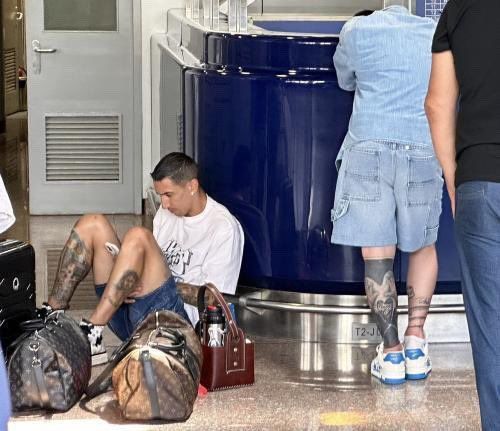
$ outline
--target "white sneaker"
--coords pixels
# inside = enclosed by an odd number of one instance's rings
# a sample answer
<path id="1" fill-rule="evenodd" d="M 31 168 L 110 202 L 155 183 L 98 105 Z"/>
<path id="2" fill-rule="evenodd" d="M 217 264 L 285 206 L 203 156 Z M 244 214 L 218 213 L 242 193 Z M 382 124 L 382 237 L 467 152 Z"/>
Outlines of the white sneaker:
<path id="1" fill-rule="evenodd" d="M 86 334 L 90 344 L 91 352 L 92 366 L 103 364 L 108 362 L 108 358 L 105 346 L 104 346 L 102 334 L 104 326 L 100 326 L 94 325 L 90 322 L 85 319 L 81 319 L 80 326 L 84 333 Z"/>
<path id="2" fill-rule="evenodd" d="M 385 353 L 383 352 L 384 348 L 383 343 L 382 343 L 376 347 L 377 356 L 372 360 L 371 367 L 371 374 L 385 384 L 401 384 L 405 382 L 405 359 L 403 350 Z"/>
<path id="3" fill-rule="evenodd" d="M 425 379 L 432 370 L 432 364 L 428 352 L 428 344 L 426 340 L 415 336 L 405 336 L 404 345 L 405 343 L 405 356 L 406 378 L 409 380 L 414 380 Z"/>

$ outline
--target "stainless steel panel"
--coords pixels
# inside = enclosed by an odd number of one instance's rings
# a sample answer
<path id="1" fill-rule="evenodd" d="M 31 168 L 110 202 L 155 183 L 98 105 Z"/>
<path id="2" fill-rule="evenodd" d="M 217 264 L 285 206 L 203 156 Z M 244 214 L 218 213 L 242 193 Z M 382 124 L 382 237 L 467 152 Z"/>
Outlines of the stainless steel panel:
<path id="1" fill-rule="evenodd" d="M 363 296 L 301 294 L 290 292 L 268 291 L 253 291 L 229 299 L 237 305 L 237 314 L 240 324 L 252 335 L 291 339 L 312 342 L 328 342 L 362 344 L 361 345 L 378 343 L 382 340 L 375 329 L 375 322 Z M 426 333 L 432 342 L 469 342 L 469 337 L 461 295 L 434 295 L 433 304 L 425 326 Z M 407 297 L 403 296 L 398 299 L 400 312 L 398 319 L 399 335 L 402 340 L 407 323 Z M 280 307 L 267 307 L 270 303 Z"/>

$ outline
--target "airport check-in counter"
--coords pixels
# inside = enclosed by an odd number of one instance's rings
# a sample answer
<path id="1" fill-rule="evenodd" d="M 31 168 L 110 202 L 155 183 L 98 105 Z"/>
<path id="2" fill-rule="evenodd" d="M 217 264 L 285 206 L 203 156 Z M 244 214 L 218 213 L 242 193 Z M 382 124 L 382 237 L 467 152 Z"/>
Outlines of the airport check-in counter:
<path id="1" fill-rule="evenodd" d="M 182 149 L 200 163 L 202 184 L 211 196 L 225 205 L 239 220 L 245 233 L 245 249 L 238 291 L 241 317 L 258 326 L 271 325 L 284 336 L 301 336 L 307 339 L 355 342 L 374 342 L 378 340 L 364 297 L 364 267 L 360 249 L 331 244 L 331 217 L 337 173 L 334 162 L 347 130 L 354 95 L 339 88 L 332 59 L 345 18 L 328 16 L 299 19 L 295 16 L 251 15 L 247 34 L 229 33 L 220 22 L 220 31 L 213 31 L 185 17 L 183 10 L 169 10 L 168 15 L 168 33 L 153 37 L 153 50 L 157 50 L 158 120 L 161 154 Z M 455 320 L 462 310 L 459 280 L 460 276 L 453 235 L 453 224 L 448 196 L 445 191 L 437 246 L 439 261 L 438 283 L 429 324 L 436 318 L 444 341 L 461 341 L 468 334 L 454 332 Z M 303 329 L 295 330 L 292 316 L 296 311 L 315 314 L 316 333 L 305 335 Z M 399 294 L 404 295 L 409 256 L 397 253 L 394 271 Z M 403 296 L 400 302 L 403 320 L 405 305 Z M 332 335 L 332 325 L 343 327 Z"/>

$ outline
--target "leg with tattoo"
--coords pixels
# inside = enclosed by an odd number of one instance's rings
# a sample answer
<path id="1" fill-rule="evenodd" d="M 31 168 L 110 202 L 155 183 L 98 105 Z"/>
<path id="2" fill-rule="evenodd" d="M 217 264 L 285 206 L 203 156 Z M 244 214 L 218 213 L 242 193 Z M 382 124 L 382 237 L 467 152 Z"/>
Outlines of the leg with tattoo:
<path id="1" fill-rule="evenodd" d="M 116 310 L 123 302 L 135 289 L 138 285 L 140 278 L 139 274 L 133 270 L 126 270 L 121 276 L 114 287 L 113 291 L 115 295 L 107 294 L 103 296 Z"/>
<path id="2" fill-rule="evenodd" d="M 116 257 L 111 273 L 101 299 L 89 320 L 95 325 L 104 325 L 108 323 L 116 311 L 125 301 L 135 297 L 140 298 L 159 288 L 171 275 L 162 253 L 151 232 L 143 227 L 134 227 L 128 231 L 123 240 L 119 253 Z"/>
<path id="3" fill-rule="evenodd" d="M 435 247 L 432 245 L 419 250 L 410 254 L 407 281 L 408 307 L 408 326 L 405 333 L 407 336 L 412 335 L 421 338 L 425 338 L 423 327 L 428 314 L 437 278 L 438 267 Z"/>
<path id="4" fill-rule="evenodd" d="M 49 297 L 49 304 L 55 309 L 62 309 L 67 308 L 76 287 L 85 277 L 91 268 L 92 254 L 90 250 L 73 228 L 61 254 L 54 284 L 52 291 Z"/>
<path id="5" fill-rule="evenodd" d="M 393 270 L 393 258 L 386 258 L 384 259 L 365 259 L 365 288 L 368 301 L 369 304 L 384 342 L 384 348 L 391 348 L 399 345 L 397 322 L 397 295 Z"/>
<path id="6" fill-rule="evenodd" d="M 408 329 L 412 328 L 410 332 L 417 332 L 417 334 L 423 338 L 423 328 L 429 309 L 431 303 L 432 295 L 424 296 L 417 295 L 413 286 L 408 285 L 407 289 L 408 299 Z"/>

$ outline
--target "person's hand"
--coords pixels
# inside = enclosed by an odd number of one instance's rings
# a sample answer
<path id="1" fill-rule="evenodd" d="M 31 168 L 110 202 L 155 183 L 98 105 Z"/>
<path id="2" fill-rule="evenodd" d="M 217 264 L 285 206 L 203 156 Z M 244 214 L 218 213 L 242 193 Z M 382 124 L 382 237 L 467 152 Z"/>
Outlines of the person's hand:
<path id="1" fill-rule="evenodd" d="M 140 282 L 136 287 L 128 296 L 123 302 L 126 304 L 131 304 L 135 303 L 135 297 L 139 297 L 144 295 L 144 285 Z"/>

